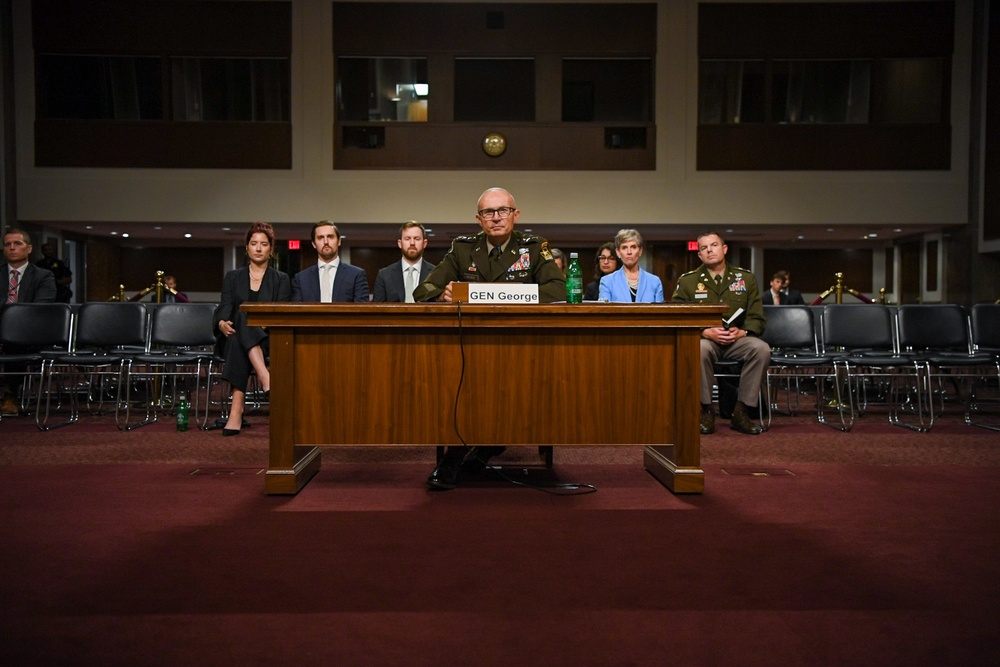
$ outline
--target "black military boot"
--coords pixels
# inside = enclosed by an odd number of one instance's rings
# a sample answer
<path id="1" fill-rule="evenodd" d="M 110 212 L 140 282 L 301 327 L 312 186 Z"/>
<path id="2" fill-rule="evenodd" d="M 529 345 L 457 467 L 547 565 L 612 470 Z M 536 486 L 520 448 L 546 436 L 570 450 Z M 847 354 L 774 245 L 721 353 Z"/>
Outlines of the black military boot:
<path id="1" fill-rule="evenodd" d="M 700 425 L 700 434 L 710 434 L 715 432 L 715 416 L 711 404 L 701 404 Z"/>
<path id="2" fill-rule="evenodd" d="M 731 429 L 744 434 L 753 435 L 757 435 L 761 433 L 762 429 L 750 419 L 747 413 L 747 406 L 741 401 L 737 401 L 734 407 L 730 425 Z"/>

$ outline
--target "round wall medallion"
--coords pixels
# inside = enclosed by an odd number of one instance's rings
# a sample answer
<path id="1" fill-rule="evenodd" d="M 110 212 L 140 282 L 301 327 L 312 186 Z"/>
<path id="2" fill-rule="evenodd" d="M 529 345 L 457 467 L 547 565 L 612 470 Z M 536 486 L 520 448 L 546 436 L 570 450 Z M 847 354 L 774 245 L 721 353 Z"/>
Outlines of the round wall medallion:
<path id="1" fill-rule="evenodd" d="M 503 154 L 506 149 L 506 139 L 502 134 L 495 132 L 490 132 L 483 138 L 482 145 L 483 151 L 488 155 L 492 157 L 497 157 Z"/>

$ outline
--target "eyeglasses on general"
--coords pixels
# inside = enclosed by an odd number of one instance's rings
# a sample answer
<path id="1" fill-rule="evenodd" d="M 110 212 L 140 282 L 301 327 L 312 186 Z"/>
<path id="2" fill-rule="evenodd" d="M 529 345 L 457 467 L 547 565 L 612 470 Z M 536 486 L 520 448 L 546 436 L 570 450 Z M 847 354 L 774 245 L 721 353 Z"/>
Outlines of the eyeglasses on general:
<path id="1" fill-rule="evenodd" d="M 507 218 L 517 209 L 510 207 L 501 207 L 496 209 L 490 208 L 478 211 L 479 216 L 485 219 L 492 219 L 496 215 L 503 219 Z"/>

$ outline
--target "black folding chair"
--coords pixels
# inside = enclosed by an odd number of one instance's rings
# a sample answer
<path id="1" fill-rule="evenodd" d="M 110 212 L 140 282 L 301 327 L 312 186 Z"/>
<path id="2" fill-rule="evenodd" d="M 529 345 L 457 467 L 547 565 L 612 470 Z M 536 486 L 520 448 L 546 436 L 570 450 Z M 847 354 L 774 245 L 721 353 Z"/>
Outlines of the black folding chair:
<path id="1" fill-rule="evenodd" d="M 37 303 L 15 303 L 4 306 L 0 320 L 0 377 L 19 379 L 20 397 L 18 406 L 21 413 L 28 414 L 34 412 L 36 423 L 42 431 L 48 428 L 44 423 L 49 409 L 43 414 L 40 408 L 43 397 L 44 375 L 48 363 L 57 355 L 68 353 L 71 344 L 73 324 L 72 308 L 68 304 Z"/>
<path id="2" fill-rule="evenodd" d="M 122 422 L 127 430 L 155 422 L 159 412 L 166 412 L 175 405 L 181 392 L 190 396 L 193 413 L 197 416 L 202 398 L 202 380 L 212 359 L 215 340 L 212 321 L 216 305 L 205 303 L 164 303 L 151 310 L 149 350 L 132 356 L 126 367 L 123 380 L 124 394 L 120 410 L 124 410 Z M 143 419 L 134 423 L 130 421 L 133 407 L 139 400 L 132 396 L 142 386 Z"/>
<path id="3" fill-rule="evenodd" d="M 147 314 L 143 304 L 135 302 L 89 302 L 81 306 L 77 317 L 73 348 L 69 354 L 57 355 L 48 368 L 45 379 L 50 396 L 55 391 L 69 393 L 71 412 L 68 423 L 78 422 L 83 402 L 89 414 L 103 414 L 113 410 L 105 407 L 106 403 L 112 403 L 118 428 L 124 428 L 122 405 L 123 379 L 133 356 L 147 351 Z"/>

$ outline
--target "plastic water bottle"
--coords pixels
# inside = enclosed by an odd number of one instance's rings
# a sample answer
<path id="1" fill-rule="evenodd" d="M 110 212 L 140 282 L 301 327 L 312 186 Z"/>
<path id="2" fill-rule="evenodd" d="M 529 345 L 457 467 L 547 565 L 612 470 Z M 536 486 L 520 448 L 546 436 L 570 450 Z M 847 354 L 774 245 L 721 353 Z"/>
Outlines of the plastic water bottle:
<path id="1" fill-rule="evenodd" d="M 181 393 L 179 399 L 176 410 L 176 427 L 179 432 L 188 430 L 189 422 L 189 405 L 185 394 Z"/>
<path id="2" fill-rule="evenodd" d="M 566 286 L 567 292 L 566 299 L 567 303 L 574 304 L 580 304 L 583 300 L 583 286 L 582 271 L 579 264 L 578 253 L 571 252 L 569 264 L 566 277 Z"/>

